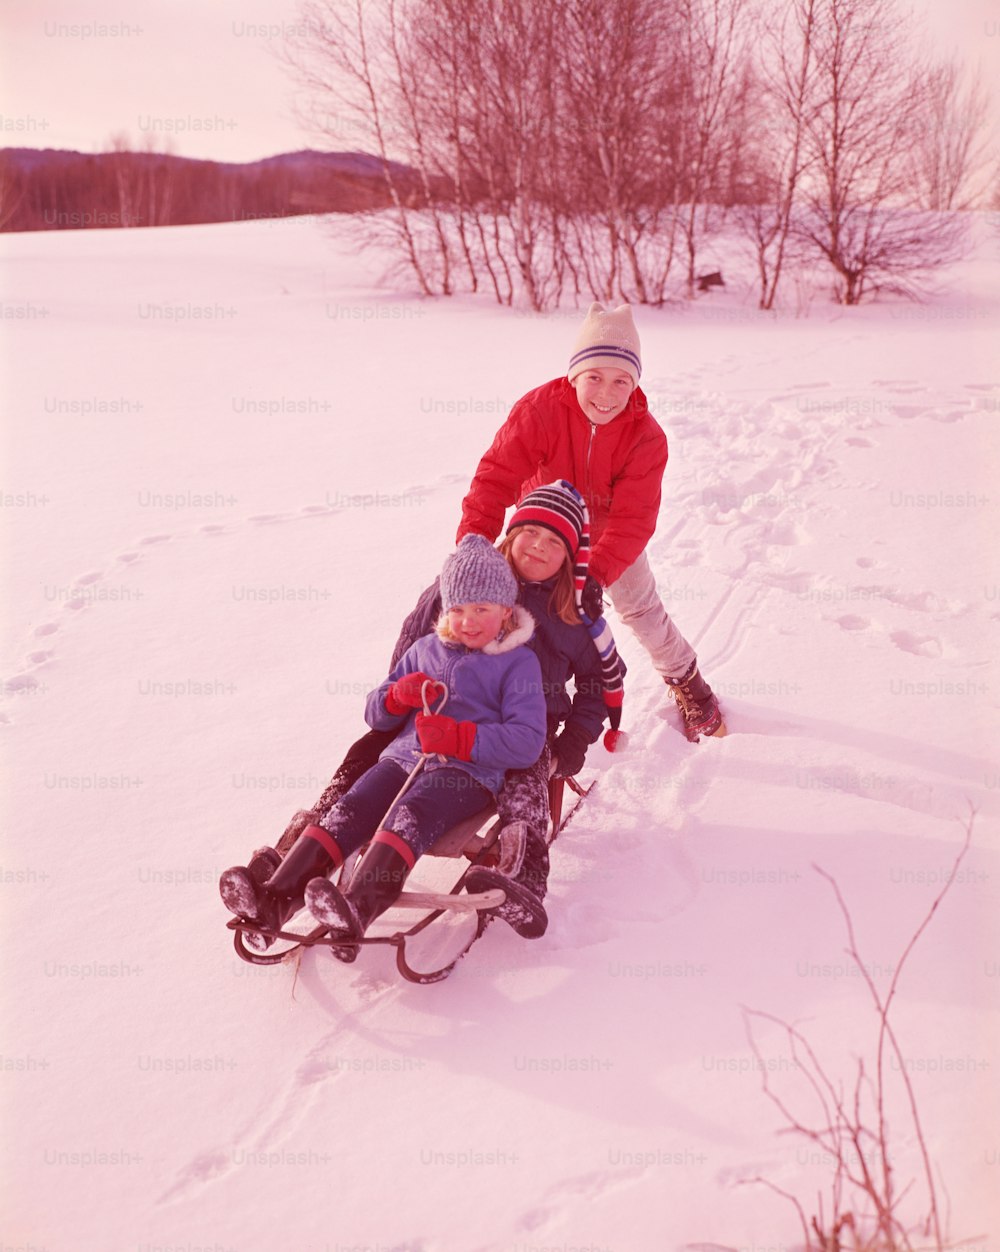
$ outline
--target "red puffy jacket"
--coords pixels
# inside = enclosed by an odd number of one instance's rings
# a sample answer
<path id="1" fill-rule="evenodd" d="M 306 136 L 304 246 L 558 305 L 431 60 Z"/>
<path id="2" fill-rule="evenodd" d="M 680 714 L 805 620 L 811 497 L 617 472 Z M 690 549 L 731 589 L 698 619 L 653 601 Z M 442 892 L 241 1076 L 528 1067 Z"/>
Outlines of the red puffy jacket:
<path id="1" fill-rule="evenodd" d="M 582 411 L 571 383 L 564 377 L 541 385 L 517 401 L 479 464 L 463 504 L 457 539 L 473 531 L 495 542 L 503 525 L 506 509 L 535 487 L 562 478 L 574 484 L 587 500 L 591 527 L 590 570 L 603 587 L 612 583 L 639 557 L 655 530 L 660 503 L 661 482 L 668 455 L 666 435 L 649 412 L 644 394 L 636 387 L 624 411 L 605 426 L 592 425 Z"/>

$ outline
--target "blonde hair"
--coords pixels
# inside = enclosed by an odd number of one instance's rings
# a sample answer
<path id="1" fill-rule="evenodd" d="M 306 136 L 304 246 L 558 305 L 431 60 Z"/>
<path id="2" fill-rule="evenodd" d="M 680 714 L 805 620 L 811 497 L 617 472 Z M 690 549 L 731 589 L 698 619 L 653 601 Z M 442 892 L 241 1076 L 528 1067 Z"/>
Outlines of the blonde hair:
<path id="1" fill-rule="evenodd" d="M 549 599 L 549 609 L 552 614 L 565 623 L 571 625 L 582 625 L 576 601 L 573 571 L 574 563 L 568 549 L 564 549 L 564 560 L 555 576 L 556 580 Z M 508 534 L 499 545 L 499 550 L 508 561 L 516 576 L 517 572 L 511 552 L 516 534 Z"/>
<path id="2" fill-rule="evenodd" d="M 438 638 L 447 643 L 457 643 L 461 642 L 451 629 L 449 623 L 448 612 L 442 609 L 434 626 L 434 631 Z M 498 638 L 506 634 L 509 630 L 513 623 L 513 608 L 508 608 L 505 616 L 502 621 L 497 637 Z"/>

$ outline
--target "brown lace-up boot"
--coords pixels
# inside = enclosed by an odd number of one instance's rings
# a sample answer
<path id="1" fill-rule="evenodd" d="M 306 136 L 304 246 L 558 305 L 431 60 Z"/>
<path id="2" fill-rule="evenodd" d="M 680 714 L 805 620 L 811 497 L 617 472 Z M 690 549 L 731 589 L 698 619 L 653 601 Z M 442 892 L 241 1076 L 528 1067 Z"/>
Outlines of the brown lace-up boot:
<path id="1" fill-rule="evenodd" d="M 682 716 L 685 736 L 692 742 L 697 742 L 702 735 L 720 737 L 727 733 L 717 699 L 699 671 L 696 659 L 684 676 L 677 679 L 665 678 L 666 682 L 673 692 Z"/>

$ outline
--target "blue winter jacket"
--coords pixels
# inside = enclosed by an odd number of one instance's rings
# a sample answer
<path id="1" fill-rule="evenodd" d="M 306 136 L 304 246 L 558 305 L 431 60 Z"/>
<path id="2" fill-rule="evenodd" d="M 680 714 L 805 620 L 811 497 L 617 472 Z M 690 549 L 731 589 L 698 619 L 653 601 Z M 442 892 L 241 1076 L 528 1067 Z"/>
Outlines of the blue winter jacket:
<path id="1" fill-rule="evenodd" d="M 475 651 L 458 644 L 445 643 L 434 634 L 427 634 L 408 647 L 385 681 L 367 697 L 365 717 L 372 729 L 385 731 L 403 727 L 381 755 L 412 769 L 421 752 L 415 724 L 416 710 L 396 716 L 386 710 L 386 695 L 393 682 L 408 673 L 422 672 L 446 684 L 449 693 L 444 707 L 437 700 L 430 707 L 458 720 L 475 722 L 477 729 L 470 761 L 429 759 L 424 770 L 438 768 L 443 764 L 463 769 L 496 795 L 507 769 L 527 768 L 537 760 L 546 742 L 546 710 L 541 671 L 536 655 L 525 645 L 535 626 L 526 609 L 516 607 L 515 629 L 500 642 Z"/>
<path id="2" fill-rule="evenodd" d="M 600 659 L 592 639 L 583 625 L 571 625 L 552 613 L 549 606 L 555 579 L 539 582 L 526 582 L 518 577 L 520 602 L 534 618 L 535 630 L 528 645 L 540 661 L 550 734 L 554 734 L 564 722 L 563 733 L 574 739 L 584 748 L 599 737 L 607 712 L 604 701 Z M 421 594 L 415 607 L 405 620 L 390 663 L 394 664 L 414 641 L 432 630 L 441 610 L 440 585 L 438 579 Z M 566 684 L 572 677 L 575 692 L 570 696 Z"/>

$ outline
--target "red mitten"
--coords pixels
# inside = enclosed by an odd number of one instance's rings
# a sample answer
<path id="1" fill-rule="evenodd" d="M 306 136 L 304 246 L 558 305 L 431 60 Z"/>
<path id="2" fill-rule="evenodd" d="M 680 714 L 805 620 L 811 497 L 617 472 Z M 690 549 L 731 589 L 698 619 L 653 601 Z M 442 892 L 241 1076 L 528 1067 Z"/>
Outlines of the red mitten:
<path id="1" fill-rule="evenodd" d="M 419 671 L 404 676 L 393 683 L 387 691 L 385 702 L 387 711 L 392 715 L 399 716 L 414 708 L 423 708 L 422 686 L 426 681 L 436 682 L 424 673 Z"/>
<path id="2" fill-rule="evenodd" d="M 466 761 L 470 760 L 476 734 L 476 724 L 469 721 L 459 722 L 445 714 L 418 714 L 415 721 L 418 738 L 423 752 L 432 754 L 436 753 Z"/>

